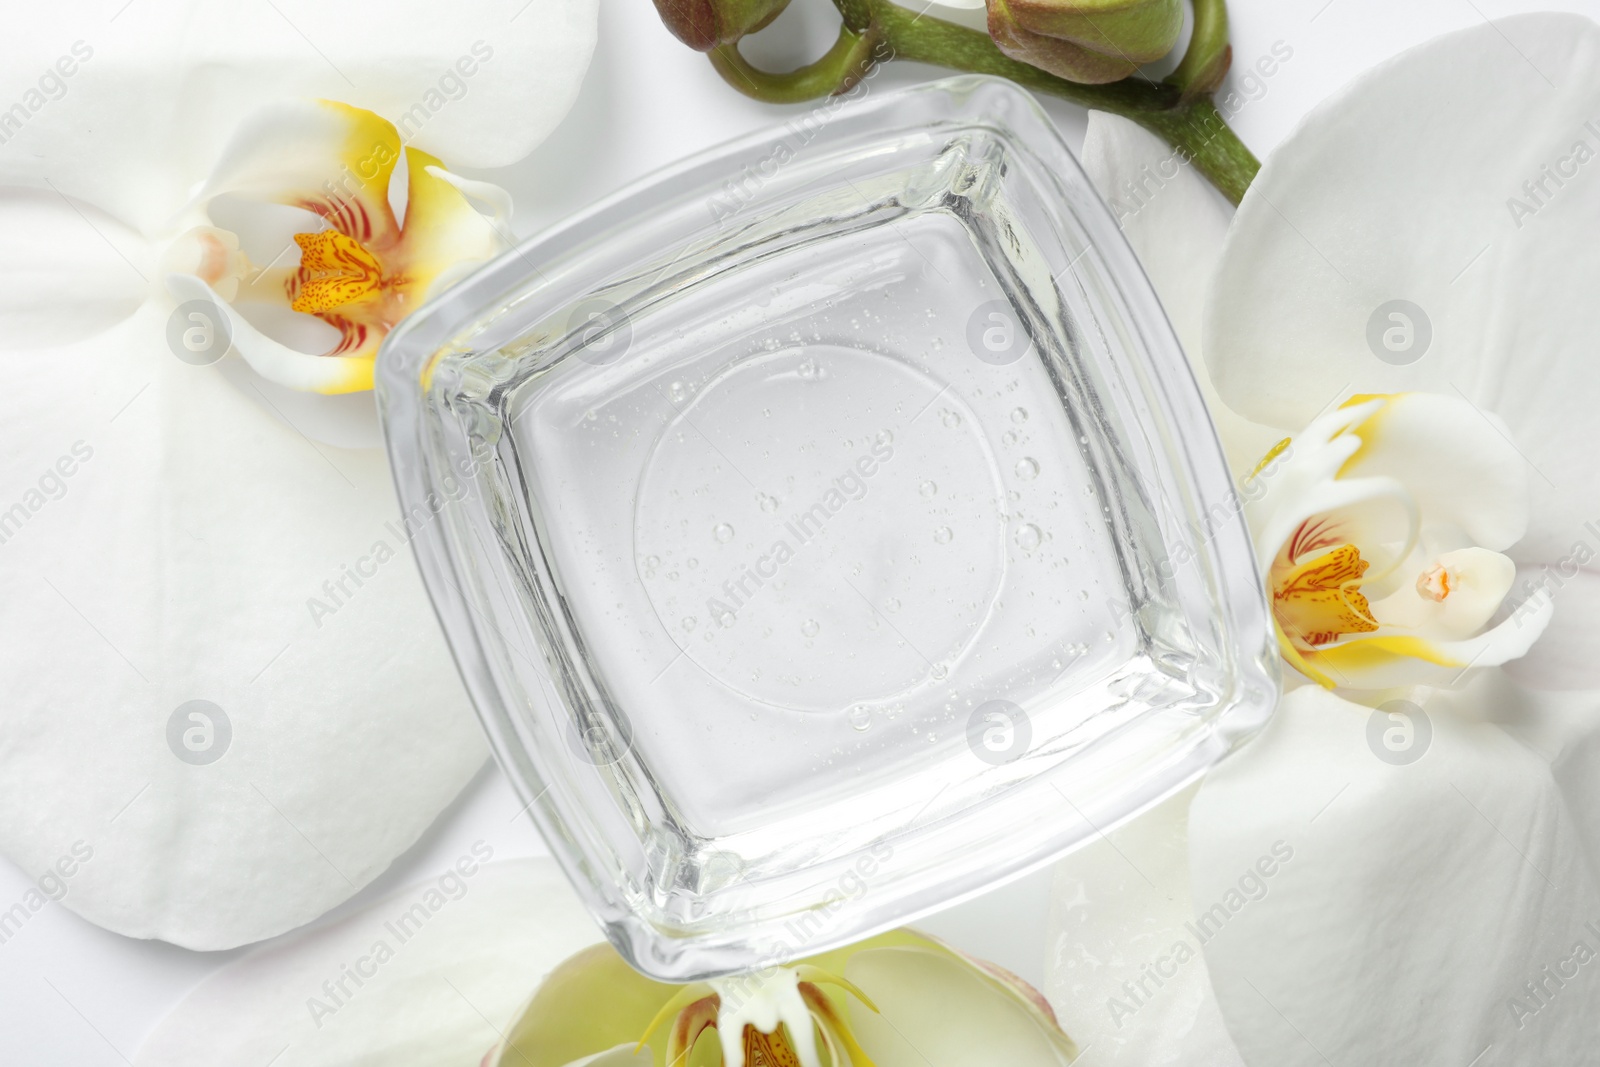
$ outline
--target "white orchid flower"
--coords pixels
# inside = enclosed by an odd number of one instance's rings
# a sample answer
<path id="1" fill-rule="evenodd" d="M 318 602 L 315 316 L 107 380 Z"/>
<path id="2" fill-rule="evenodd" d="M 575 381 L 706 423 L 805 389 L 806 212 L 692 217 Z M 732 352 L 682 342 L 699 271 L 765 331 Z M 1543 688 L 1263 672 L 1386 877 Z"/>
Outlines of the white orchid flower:
<path id="1" fill-rule="evenodd" d="M 114 931 L 212 950 L 268 937 L 315 918 L 368 883 L 406 849 L 483 764 L 486 752 L 405 547 L 424 516 L 398 517 L 368 395 L 314 396 L 363 387 L 380 334 L 417 302 L 500 243 L 494 226 L 463 198 L 492 192 L 439 167 L 507 165 L 537 145 L 571 105 L 595 42 L 594 0 L 507 0 L 460 9 L 406 1 L 377 9 L 301 2 L 243 5 L 191 1 L 126 7 L 104 22 L 70 5 L 37 8 L 0 45 L 6 71 L 44 73 L 0 117 L 0 347 L 7 373 L 0 493 L 0 623 L 8 637 L 0 651 L 0 850 L 30 875 L 65 879 L 64 905 Z M 212 314 L 185 318 L 189 299 Z"/>
<path id="2" fill-rule="evenodd" d="M 169 289 L 178 300 L 208 303 L 227 318 L 226 332 L 250 368 L 264 379 L 292 389 L 334 394 L 371 390 L 376 350 L 390 329 L 432 294 L 508 246 L 509 196 L 495 186 L 451 175 L 436 157 L 406 145 L 396 125 L 371 112 L 330 101 L 295 101 L 276 105 L 245 120 L 187 214 L 194 224 L 169 243 L 159 263 Z M 255 266 L 241 249 L 239 235 L 215 225 L 207 210 L 223 199 L 292 209 L 303 216 L 289 223 L 291 238 L 277 243 L 273 259 L 287 266 Z M 307 354 L 270 337 L 243 315 L 240 306 L 250 301 L 311 317 L 336 331 L 329 350 Z M 496 218 L 487 220 L 473 206 L 469 196 L 489 204 Z M 201 311 L 195 326 L 214 325 Z"/>
<path id="3" fill-rule="evenodd" d="M 1600 276 L 1588 239 L 1600 226 L 1600 188 L 1577 168 L 1600 153 L 1599 26 L 1576 16 L 1516 16 L 1449 35 L 1387 61 L 1315 109 L 1268 159 L 1235 217 L 1152 137 L 1110 116 L 1093 116 L 1085 163 L 1120 215 L 1191 354 L 1203 356 L 1202 381 L 1235 464 L 1289 661 L 1323 684 L 1292 687 L 1265 733 L 1203 782 L 1065 862 L 1058 873 L 1048 991 L 1065 1025 L 1108 1064 L 1297 1065 L 1377 1061 L 1442 1067 L 1581 1062 L 1590 1052 L 1600 938 L 1600 697 L 1595 686 L 1595 505 L 1592 410 L 1600 398 L 1590 307 Z M 1287 448 L 1249 481 L 1254 464 L 1287 435 Z"/>
<path id="4" fill-rule="evenodd" d="M 1354 397 L 1279 443 L 1247 478 L 1244 510 L 1267 582 L 1281 653 L 1299 672 L 1329 688 L 1378 689 L 1419 684 L 1454 685 L 1473 668 L 1497 666 L 1525 654 L 1549 623 L 1550 604 L 1540 603 L 1488 627 L 1515 582 L 1516 564 L 1500 552 L 1521 540 L 1528 523 L 1528 468 L 1502 423 L 1461 397 L 1418 392 Z"/>
<path id="5" fill-rule="evenodd" d="M 566 962 L 547 979 L 508 1030 L 484 1067 L 578 1067 L 592 1064 L 747 1067 L 964 1067 L 974 1064 L 1006 1064 L 1010 1067 L 1065 1067 L 1078 1057 L 1077 1045 L 1061 1031 L 1047 1001 L 1021 978 L 911 930 L 898 930 L 834 951 L 747 975 L 682 986 L 660 984 L 636 974 L 609 945 L 597 945 Z"/>

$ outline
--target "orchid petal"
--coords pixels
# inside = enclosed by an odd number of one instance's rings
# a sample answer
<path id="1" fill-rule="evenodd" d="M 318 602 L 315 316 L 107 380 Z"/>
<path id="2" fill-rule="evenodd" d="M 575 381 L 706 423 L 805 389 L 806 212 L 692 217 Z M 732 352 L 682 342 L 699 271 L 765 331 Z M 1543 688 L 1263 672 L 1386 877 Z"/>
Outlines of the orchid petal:
<path id="1" fill-rule="evenodd" d="M 371 449 L 384 447 L 374 396 L 371 392 L 323 394 L 292 389 L 261 377 L 242 359 L 223 359 L 216 367 L 241 394 L 308 439 L 340 449 Z"/>
<path id="2" fill-rule="evenodd" d="M 491 848 L 479 841 L 472 854 L 433 878 L 393 894 L 337 922 L 258 949 L 214 973 L 164 1019 L 139 1052 L 135 1067 L 214 1067 L 219 1064 L 271 1064 L 275 1067 L 352 1067 L 359 1064 L 430 1064 L 472 1067 L 495 1044 L 529 990 L 563 958 L 596 935 L 596 929 L 553 861 L 547 859 L 478 863 Z M 613 1056 L 594 1063 L 630 1063 L 630 1058 Z"/>
<path id="3" fill-rule="evenodd" d="M 478 202 L 489 208 L 489 216 L 494 228 L 508 234 L 513 212 L 513 201 L 508 191 L 493 183 L 466 178 L 452 173 L 438 166 L 426 166 L 426 172 L 455 188 L 470 200 Z"/>
<path id="4" fill-rule="evenodd" d="M 404 146 L 396 126 L 374 113 L 325 99 L 277 102 L 246 117 L 219 156 L 195 200 L 202 205 L 215 197 L 230 196 L 300 208 L 318 215 L 361 243 L 384 248 L 398 240 L 401 222 L 395 218 L 388 198 L 391 177 L 400 161 Z"/>
<path id="5" fill-rule="evenodd" d="M 1188 928 L 1191 920 L 1187 826 L 1189 805 L 1197 787 L 1189 787 L 1057 864 L 1047 945 L 1050 956 L 1046 989 L 1066 1030 L 1105 1067 L 1243 1067 L 1243 1062 L 1228 1035 L 1210 981 L 1199 938 Z"/>
<path id="6" fill-rule="evenodd" d="M 0 350 L 28 349 L 69 343 L 105 330 L 133 314 L 151 292 L 155 275 L 150 253 L 142 238 L 90 205 L 74 202 L 50 189 L 0 188 Z"/>
<path id="7" fill-rule="evenodd" d="M 1476 546 L 1444 552 L 1412 581 L 1402 581 L 1394 592 L 1371 604 L 1372 614 L 1384 626 L 1398 626 L 1413 631 L 1426 631 L 1451 639 L 1466 639 L 1478 633 L 1494 616 L 1514 584 L 1516 567 L 1508 557 Z"/>
<path id="8" fill-rule="evenodd" d="M 414 261 L 413 278 L 425 300 L 457 281 L 463 268 L 471 271 L 515 242 L 508 225 L 512 207 L 510 193 L 491 183 L 461 178 L 443 169 L 435 157 L 413 150 L 407 152 L 410 176 L 410 196 L 406 222 L 408 229 L 407 255 Z M 492 209 L 487 217 L 472 206 L 475 200 Z"/>
<path id="9" fill-rule="evenodd" d="M 1363 441 L 1357 430 L 1381 410 L 1386 401 L 1375 398 L 1327 413 L 1316 419 L 1286 443 L 1289 448 L 1273 450 L 1271 463 L 1264 462 L 1248 482 L 1246 515 L 1260 566 L 1265 572 L 1304 524 L 1318 516 L 1337 515 L 1342 526 L 1352 527 L 1351 534 L 1343 538 L 1365 547 L 1397 543 L 1391 563 L 1409 557 L 1420 534 L 1422 515 L 1409 486 L 1394 477 L 1381 474 L 1369 477 L 1339 476 L 1362 450 Z"/>
<path id="10" fill-rule="evenodd" d="M 257 5 L 188 0 L 131 12 L 86 40 L 75 8 L 43 6 L 31 12 L 27 32 L 8 34 L 0 44 L 0 67 L 11 71 L 48 71 L 8 140 L 0 165 L 0 183 L 42 186 L 48 177 L 66 194 L 97 206 L 148 235 L 164 227 L 246 116 L 272 101 L 307 97 L 339 98 L 395 121 L 407 143 L 463 166 L 498 167 L 521 159 L 557 125 L 574 100 L 594 47 L 598 4 L 591 0 L 526 4 L 525 0 L 485 0 L 465 8 L 411 0 L 387 4 L 379 15 L 365 7 L 292 0 Z"/>
<path id="11" fill-rule="evenodd" d="M 1546 630 L 1552 615 L 1548 604 L 1533 606 L 1527 613 L 1511 617 L 1475 637 L 1452 640 L 1406 633 L 1384 633 L 1347 639 L 1303 654 L 1312 666 L 1330 677 L 1333 683 L 1343 688 L 1377 690 L 1414 685 L 1425 685 L 1446 688 L 1460 686 L 1474 669 L 1499 666 L 1524 656 Z"/>
<path id="12" fill-rule="evenodd" d="M 423 294 L 442 270 L 464 261 L 482 261 L 501 251 L 509 241 L 510 194 L 491 183 L 461 178 L 445 171 L 436 157 L 405 145 L 394 124 L 370 112 L 329 101 L 291 101 L 267 107 L 244 122 L 196 198 L 203 203 L 216 197 L 231 196 L 294 207 L 315 213 L 352 238 L 382 254 L 404 237 L 407 283 Z M 396 217 L 390 191 L 396 180 L 403 180 L 406 195 L 403 218 Z M 473 198 L 485 203 L 496 213 L 487 220 L 471 205 Z"/>
<path id="13" fill-rule="evenodd" d="M 1574 545 L 1580 555 L 1565 555 L 1552 566 L 1522 573 L 1511 599 L 1515 604 L 1511 613 L 1527 612 L 1527 605 L 1548 599 L 1553 614 L 1546 632 L 1525 656 L 1506 665 L 1505 671 L 1522 684 L 1536 689 L 1570 690 L 1600 689 L 1600 658 L 1594 653 L 1600 646 L 1600 575 L 1586 568 L 1578 561 L 1593 558 L 1594 547 L 1584 540 Z"/>
<path id="14" fill-rule="evenodd" d="M 1594 293 L 1600 290 L 1600 262 L 1593 254 L 1592 235 L 1600 230 L 1600 184 L 1577 170 L 1600 153 L 1600 26 L 1578 15 L 1540 14 L 1511 17 L 1443 36 L 1383 63 L 1316 107 L 1268 159 L 1242 202 L 1226 244 L 1207 313 L 1205 356 L 1222 399 L 1244 417 L 1293 430 L 1344 394 L 1414 391 L 1456 395 L 1501 418 L 1528 465 L 1534 501 L 1529 535 L 1512 554 L 1519 560 L 1549 560 L 1577 536 L 1600 490 L 1591 456 L 1594 413 L 1600 406 L 1600 363 L 1594 359 Z"/>
<path id="15" fill-rule="evenodd" d="M 880 1011 L 875 1012 L 858 1003 L 849 1004 L 848 1015 L 856 1036 L 877 1067 L 965 1067 L 977 1063 L 1007 1064 L 1011 1067 L 1064 1067 L 1076 1057 L 1076 1047 L 1060 1031 L 1042 1024 L 1026 1002 L 949 951 L 908 945 L 865 949 L 850 956 L 844 973 L 869 995 Z"/>
<path id="16" fill-rule="evenodd" d="M 485 747 L 409 556 L 408 540 L 431 513 L 399 518 L 383 453 L 317 447 L 260 406 L 245 403 L 216 368 L 188 365 L 166 347 L 164 310 L 151 302 L 121 326 L 45 359 L 32 352 L 7 357 L 8 404 L 0 453 L 13 495 L 2 512 L 0 685 L 8 695 L 0 713 L 0 849 L 30 873 L 47 869 L 78 839 L 94 850 L 63 903 L 90 920 L 130 936 L 160 938 L 193 948 L 224 948 L 274 935 L 311 920 L 367 884 L 408 848 L 485 761 Z"/>
<path id="17" fill-rule="evenodd" d="M 297 351 L 265 335 L 241 315 L 238 310 L 198 278 L 191 275 L 173 274 L 167 277 L 166 283 L 174 298 L 182 302 L 201 300 L 211 303 L 215 314 L 228 320 L 233 346 L 256 373 L 272 382 L 292 389 L 327 394 L 342 394 L 370 390 L 373 383 L 374 355 L 356 356 L 319 355 Z"/>
<path id="18" fill-rule="evenodd" d="M 1412 393 L 1383 397 L 1380 405 L 1354 429 L 1362 444 L 1340 472 L 1341 477 L 1391 478 L 1406 486 L 1428 526 L 1451 526 L 1476 545 L 1501 552 L 1522 539 L 1528 524 L 1530 470 L 1501 420 L 1454 395 Z"/>
<path id="19" fill-rule="evenodd" d="M 1129 120 L 1106 112 L 1090 111 L 1082 156 L 1083 168 L 1108 205 L 1148 275 L 1188 356 L 1234 473 L 1247 473 L 1283 433 L 1248 421 L 1220 403 L 1201 359 L 1201 327 L 1205 297 L 1233 212 L 1226 200 L 1166 143 Z"/>
<path id="20" fill-rule="evenodd" d="M 1600 932 L 1600 895 L 1574 820 L 1547 762 L 1487 720 L 1492 674 L 1467 691 L 1436 694 L 1426 702 L 1427 724 L 1402 704 L 1410 744 L 1389 744 L 1394 708 L 1363 708 L 1309 686 L 1290 693 L 1262 737 L 1209 775 L 1189 811 L 1195 918 L 1224 1017 L 1247 1062 L 1286 1067 L 1366 1062 L 1438 1067 L 1582 1062 L 1592 1044 L 1592 998 L 1576 988 L 1536 1001 L 1524 983 L 1545 981 L 1546 968 L 1568 968 L 1581 941 L 1590 961 L 1575 981 L 1589 983 Z"/>
<path id="21" fill-rule="evenodd" d="M 765 1067 L 760 1064 L 745 1064 L 744 1036 L 747 1027 L 765 1035 L 775 1033 L 782 1026 L 800 1067 L 822 1067 L 816 1046 L 816 1031 L 809 1010 L 798 988 L 799 976 L 793 968 L 777 967 L 769 974 L 741 975 L 709 983 L 719 993 L 721 1002 L 717 1023 L 724 1067 Z"/>
<path id="22" fill-rule="evenodd" d="M 680 988 L 648 979 L 631 968 L 608 943 L 591 946 L 558 965 L 516 1017 L 490 1067 L 561 1067 L 597 1049 L 626 1046 L 631 1050 L 647 1037 L 647 1030 L 660 1009 L 678 993 Z"/>
<path id="23" fill-rule="evenodd" d="M 1320 416 L 1291 438 L 1291 448 L 1261 472 L 1248 510 L 1262 563 L 1267 563 L 1305 520 L 1342 511 L 1354 513 L 1338 516 L 1351 529 L 1345 539 L 1369 548 L 1384 543 L 1405 542 L 1405 548 L 1389 566 L 1408 556 L 1425 523 L 1441 536 L 1453 536 L 1495 551 L 1507 549 L 1525 534 L 1528 512 L 1528 473 L 1524 462 L 1493 416 L 1484 415 L 1456 396 L 1402 394 L 1394 396 L 1363 398 Z M 1383 487 L 1391 487 L 1400 494 L 1380 508 L 1372 506 L 1389 493 Z M 1393 514 L 1403 498 L 1405 516 Z"/>
<path id="24" fill-rule="evenodd" d="M 1600 689 L 1555 691 L 1543 690 L 1520 684 L 1505 671 L 1492 679 L 1491 695 L 1495 721 L 1545 759 L 1571 813 L 1592 869 L 1600 872 Z"/>

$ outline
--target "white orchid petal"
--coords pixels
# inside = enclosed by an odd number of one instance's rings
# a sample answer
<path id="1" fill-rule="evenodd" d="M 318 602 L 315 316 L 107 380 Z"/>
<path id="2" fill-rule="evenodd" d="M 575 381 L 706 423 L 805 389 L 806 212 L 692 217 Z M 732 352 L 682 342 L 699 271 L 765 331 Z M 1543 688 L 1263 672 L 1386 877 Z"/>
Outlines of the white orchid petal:
<path id="1" fill-rule="evenodd" d="M 1205 296 L 1234 211 L 1227 201 L 1165 142 L 1124 117 L 1091 110 L 1082 155 L 1084 171 L 1107 202 L 1150 279 L 1195 370 L 1197 379 L 1235 474 L 1247 473 L 1283 433 L 1243 419 L 1220 402 L 1201 361 L 1201 327 Z"/>
<path id="2" fill-rule="evenodd" d="M 413 264 L 411 273 L 424 299 L 432 297 L 515 242 L 508 223 L 512 205 L 509 192 L 491 183 L 461 178 L 440 167 L 433 156 L 409 150 L 410 187 L 408 209 L 407 254 Z M 473 205 L 474 200 L 491 208 L 492 215 L 483 215 Z"/>
<path id="3" fill-rule="evenodd" d="M 294 0 L 259 5 L 183 0 L 122 17 L 87 39 L 77 10 L 45 6 L 32 11 L 27 32 L 8 34 L 0 44 L 0 68 L 20 72 L 51 71 L 47 99 L 42 94 L 0 156 L 0 182 L 40 186 L 48 176 L 63 191 L 99 207 L 150 235 L 185 201 L 244 117 L 268 103 L 290 98 L 333 98 L 366 108 L 395 121 L 409 142 L 460 166 L 503 166 L 523 157 L 557 125 L 574 100 L 594 47 L 598 4 L 587 0 L 527 4 L 524 0 L 487 0 L 465 8 L 406 0 L 374 8 Z"/>
<path id="4" fill-rule="evenodd" d="M 465 178 L 438 166 L 427 166 L 426 172 L 452 186 L 470 199 L 481 203 L 489 209 L 490 219 L 497 228 L 504 230 L 510 225 L 513 209 L 512 197 L 508 191 L 493 183 Z"/>
<path id="5" fill-rule="evenodd" d="M 74 878 L 64 905 L 117 932 L 211 950 L 261 939 L 309 921 L 360 889 L 407 849 L 484 762 L 485 746 L 416 574 L 383 453 L 319 447 L 238 393 L 214 368 L 188 365 L 166 347 L 164 311 L 152 302 L 120 327 L 46 358 L 31 352 L 7 357 L 8 405 L 0 445 L 10 497 L 2 502 L 0 686 L 8 696 L 0 710 L 0 848 L 27 872 L 43 872 L 80 840 L 95 852 Z M 435 518 L 413 515 L 409 530 Z"/>
<path id="6" fill-rule="evenodd" d="M 1064 1067 L 1073 1059 L 1073 1047 L 1036 1018 L 1036 1009 L 950 952 L 909 946 L 864 949 L 849 958 L 844 974 L 869 996 L 879 1010 L 875 1012 L 851 999 L 847 1011 L 856 1037 L 877 1067 L 969 1067 L 973 1064 L 1005 1064 L 1009 1067 Z"/>
<path id="7" fill-rule="evenodd" d="M 1385 738 L 1399 720 L 1308 687 L 1289 694 L 1265 734 L 1211 773 L 1190 810 L 1192 888 L 1214 986 L 1232 1034 L 1248 1062 L 1293 1067 L 1342 1063 L 1403 1063 L 1417 1067 L 1517 1067 L 1530 1063 L 1581 1063 L 1592 1046 L 1592 995 L 1573 987 L 1541 1004 L 1523 986 L 1572 960 L 1576 942 L 1600 951 L 1600 894 L 1572 818 L 1548 764 L 1497 726 L 1481 721 L 1487 688 L 1460 693 L 1437 694 L 1427 702 L 1428 733 L 1412 720 L 1409 747 Z M 1570 981 L 1594 983 L 1594 956 Z M 1538 1012 L 1522 1017 L 1510 1007 L 1517 1000 Z"/>
<path id="8" fill-rule="evenodd" d="M 1470 542 L 1495 551 L 1504 551 L 1522 538 L 1528 525 L 1529 481 L 1534 475 L 1503 424 L 1496 416 L 1480 411 L 1458 396 L 1411 392 L 1385 398 L 1381 407 L 1357 428 L 1363 446 L 1345 468 L 1350 477 L 1393 477 L 1408 488 L 1428 526 L 1449 525 L 1464 532 Z"/>
<path id="9" fill-rule="evenodd" d="M 389 200 L 391 179 L 401 160 L 404 147 L 399 133 L 388 119 L 344 104 L 318 100 L 285 100 L 267 106 L 245 118 L 214 163 L 195 199 L 200 206 L 222 195 L 301 208 L 331 215 L 341 229 L 362 242 L 383 246 L 396 240 L 399 228 Z"/>
<path id="10" fill-rule="evenodd" d="M 374 394 L 370 391 L 328 395 L 289 388 L 261 377 L 242 359 L 229 358 L 217 363 L 217 369 L 241 395 L 310 440 L 340 449 L 370 449 L 384 447 Z"/>
<path id="11" fill-rule="evenodd" d="M 1496 721 L 1549 762 L 1552 774 L 1566 801 L 1593 870 L 1600 871 L 1600 689 L 1552 691 L 1521 685 L 1505 671 L 1492 679 L 1491 699 Z"/>
<path id="12" fill-rule="evenodd" d="M 50 189 L 0 187 L 0 351 L 66 344 L 99 333 L 132 315 L 152 292 L 155 273 L 150 252 L 142 238 L 89 204 L 77 203 Z"/>
<path id="13" fill-rule="evenodd" d="M 1200 941 L 1191 931 L 1187 822 L 1192 786 L 1064 859 L 1056 868 L 1047 945 L 1049 971 L 1045 990 L 1064 1029 L 1103 1067 L 1243 1067 L 1243 1062 L 1228 1035 L 1210 981 Z"/>
<path id="14" fill-rule="evenodd" d="M 552 860 L 481 862 L 493 849 L 479 841 L 461 863 L 335 923 L 256 950 L 212 975 L 164 1019 L 139 1052 L 135 1067 L 213 1067 L 220 1064 L 271 1064 L 275 1067 L 350 1067 L 357 1064 L 430 1064 L 472 1067 L 495 1045 L 532 988 L 567 955 L 595 939 L 597 931 Z M 631 1065 L 633 1058 L 614 1050 L 584 1062 Z"/>
<path id="15" fill-rule="evenodd" d="M 1349 638 L 1307 654 L 1308 660 L 1342 688 L 1374 690 L 1419 685 L 1447 688 L 1462 685 L 1474 670 L 1502 665 L 1524 656 L 1546 631 L 1553 616 L 1548 602 L 1533 604 L 1474 637 L 1453 640 L 1426 634 L 1376 632 L 1372 635 Z"/>
<path id="16" fill-rule="evenodd" d="M 1528 609 L 1522 605 L 1548 599 L 1553 610 L 1549 627 L 1524 657 L 1506 664 L 1506 672 L 1523 684 L 1538 689 L 1569 690 L 1600 689 L 1600 657 L 1595 654 L 1600 645 L 1600 575 L 1568 556 L 1547 567 L 1520 571 L 1516 590 L 1509 599 L 1513 604 L 1512 612 Z M 1593 559 L 1594 547 L 1579 541 L 1584 553 L 1578 559 Z"/>
<path id="17" fill-rule="evenodd" d="M 1400 542 L 1396 558 L 1408 556 L 1420 530 L 1422 516 L 1409 486 L 1392 476 L 1340 477 L 1341 473 L 1362 448 L 1362 439 L 1352 431 L 1374 416 L 1387 401 L 1374 399 L 1321 415 L 1293 437 L 1290 446 L 1254 474 L 1246 484 L 1246 513 L 1259 563 L 1265 572 L 1302 525 L 1317 516 L 1337 516 L 1341 538 L 1358 542 L 1366 551 L 1386 543 Z"/>
<path id="18" fill-rule="evenodd" d="M 747 1067 L 744 1057 L 744 1032 L 747 1026 L 766 1034 L 774 1033 L 781 1024 L 786 1028 L 791 1045 L 801 1067 L 820 1067 L 812 1016 L 798 989 L 799 976 L 792 968 L 774 968 L 770 975 L 738 976 L 724 980 L 713 979 L 709 984 L 721 995 L 717 1026 L 724 1064 L 728 1067 Z"/>
<path id="19" fill-rule="evenodd" d="M 1424 391 L 1461 396 L 1501 418 L 1533 471 L 1531 535 L 1513 553 L 1518 560 L 1553 559 L 1580 530 L 1600 492 L 1600 469 L 1591 461 L 1594 413 L 1600 409 L 1600 376 L 1591 317 L 1582 313 L 1600 289 L 1600 260 L 1593 254 L 1592 235 L 1600 230 L 1600 182 L 1593 180 L 1600 137 L 1600 27 L 1577 15 L 1541 14 L 1507 18 L 1440 37 L 1380 65 L 1319 105 L 1268 159 L 1238 209 L 1215 281 L 1205 329 L 1205 356 L 1223 401 L 1246 417 L 1294 430 L 1344 393 Z M 1523 183 L 1544 184 L 1536 206 Z"/>
<path id="20" fill-rule="evenodd" d="M 372 382 L 373 357 L 353 357 L 311 354 L 295 350 L 265 335 L 241 315 L 238 310 L 197 277 L 173 273 L 166 278 L 168 288 L 177 301 L 209 301 L 216 315 L 227 318 L 233 347 L 256 372 L 266 379 L 291 389 L 318 393 L 339 394 L 370 390 Z"/>
<path id="21" fill-rule="evenodd" d="M 1372 614 L 1382 628 L 1394 627 L 1430 633 L 1454 641 L 1474 636 L 1491 620 L 1514 585 L 1516 565 L 1506 556 L 1476 546 L 1447 552 L 1423 561 L 1424 565 L 1416 571 L 1404 570 L 1395 592 L 1371 604 Z"/>

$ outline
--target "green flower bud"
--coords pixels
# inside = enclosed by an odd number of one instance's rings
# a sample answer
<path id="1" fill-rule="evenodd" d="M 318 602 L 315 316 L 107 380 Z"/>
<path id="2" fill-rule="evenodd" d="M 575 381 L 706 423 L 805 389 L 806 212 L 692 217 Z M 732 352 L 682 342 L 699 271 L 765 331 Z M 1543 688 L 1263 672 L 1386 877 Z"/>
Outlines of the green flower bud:
<path id="1" fill-rule="evenodd" d="M 1096 84 L 1116 81 L 1133 73 L 1139 65 L 1165 56 L 1176 43 L 1183 22 L 1182 0 L 987 0 L 989 33 L 1003 53 L 1074 82 Z"/>
<path id="2" fill-rule="evenodd" d="M 787 6 L 788 0 L 654 0 L 658 13 L 669 30 L 684 43 L 699 51 L 709 51 L 719 46 L 737 42 L 744 35 L 755 32 L 766 26 Z"/>

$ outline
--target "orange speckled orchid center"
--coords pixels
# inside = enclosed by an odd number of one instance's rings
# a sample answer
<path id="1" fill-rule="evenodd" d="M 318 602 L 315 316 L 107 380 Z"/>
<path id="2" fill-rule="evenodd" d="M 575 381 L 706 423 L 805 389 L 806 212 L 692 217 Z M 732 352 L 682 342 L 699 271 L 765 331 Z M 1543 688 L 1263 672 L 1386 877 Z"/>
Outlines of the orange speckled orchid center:
<path id="1" fill-rule="evenodd" d="M 765 1034 L 749 1024 L 744 1027 L 743 1041 L 746 1067 L 800 1067 L 800 1059 L 788 1041 L 781 1028 Z"/>
<path id="2" fill-rule="evenodd" d="M 1273 610 L 1280 628 L 1296 646 L 1306 651 L 1336 641 L 1339 637 L 1353 633 L 1369 633 L 1379 629 L 1366 597 L 1358 590 L 1369 565 L 1355 544 L 1320 541 L 1303 528 L 1273 565 L 1270 578 Z"/>
<path id="3" fill-rule="evenodd" d="M 297 312 L 319 314 L 349 304 L 366 296 L 385 285 L 381 264 L 360 242 L 336 230 L 329 230 L 313 233 L 296 233 L 294 239 L 301 249 L 301 265 L 296 280 L 299 289 L 290 306 Z"/>

